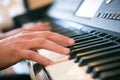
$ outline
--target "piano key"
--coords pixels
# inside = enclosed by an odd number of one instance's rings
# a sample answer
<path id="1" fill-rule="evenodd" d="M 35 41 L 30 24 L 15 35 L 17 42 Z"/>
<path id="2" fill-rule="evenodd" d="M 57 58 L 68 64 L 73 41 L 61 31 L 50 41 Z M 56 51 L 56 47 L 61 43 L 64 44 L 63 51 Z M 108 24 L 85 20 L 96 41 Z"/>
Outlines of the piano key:
<path id="1" fill-rule="evenodd" d="M 112 35 L 107 35 L 103 38 L 110 38 L 108 39 L 112 38 Z"/>
<path id="2" fill-rule="evenodd" d="M 115 62 L 119 62 L 120 61 L 120 57 L 118 56 L 116 57 L 114 57 L 102 60 L 92 62 L 88 64 L 87 73 L 91 72 L 92 71 L 94 67 L 106 64 Z"/>
<path id="3" fill-rule="evenodd" d="M 115 40 L 119 43 L 120 43 L 120 39 Z"/>
<path id="4" fill-rule="evenodd" d="M 71 37 L 71 38 L 79 36 L 88 35 L 88 33 L 84 33 L 86 32 L 79 34 L 72 36 Z"/>
<path id="5" fill-rule="evenodd" d="M 117 38 L 118 37 L 114 37 L 114 36 L 109 39 L 111 40 L 116 40 Z"/>
<path id="6" fill-rule="evenodd" d="M 75 46 L 84 44 L 89 43 L 96 41 L 103 40 L 103 38 L 94 38 L 96 39 L 91 39 L 89 40 L 76 43 L 75 43 L 73 47 Z"/>
<path id="7" fill-rule="evenodd" d="M 77 36 L 81 35 L 81 36 L 85 33 L 83 32 L 78 31 L 80 32 L 75 31 L 77 32 L 73 32 L 69 30 L 70 31 L 62 32 L 59 33 L 72 38 L 73 36 Z M 88 33 L 87 32 L 87 34 L 88 34 Z"/>
<path id="8" fill-rule="evenodd" d="M 60 34 L 64 34 L 65 35 L 73 33 L 74 32 L 72 32 L 69 30 L 65 31 L 61 31 Z"/>
<path id="9" fill-rule="evenodd" d="M 66 61 L 53 65 L 47 66 L 47 70 L 52 78 L 54 80 L 94 80 L 91 75 L 86 73 L 85 70 L 86 72 L 86 66 L 78 67 L 78 64 L 75 64 L 73 60 L 68 60 L 70 61 Z"/>
<path id="10" fill-rule="evenodd" d="M 111 41 L 108 42 L 105 42 L 103 43 L 90 46 L 85 47 L 83 48 L 79 48 L 71 51 L 70 58 L 71 59 L 75 58 L 76 55 L 81 53 L 91 51 L 97 49 L 98 49 L 110 46 L 114 46 L 116 44 Z"/>
<path id="11" fill-rule="evenodd" d="M 70 49 L 73 50 L 79 48 L 81 48 L 92 45 L 99 44 L 109 41 L 107 40 L 98 40 L 100 41 L 95 41 L 93 42 L 80 45 L 76 46 L 74 46 Z"/>
<path id="12" fill-rule="evenodd" d="M 68 37 L 76 35 L 75 33 L 63 33 L 63 35 L 68 36 Z"/>
<path id="13" fill-rule="evenodd" d="M 93 30 L 88 33 L 93 33 L 97 31 L 95 30 Z"/>
<path id="14" fill-rule="evenodd" d="M 53 32 L 62 33 L 69 31 L 71 31 L 65 28 L 57 27 L 56 27 L 52 29 Z"/>
<path id="15" fill-rule="evenodd" d="M 88 34 L 84 35 L 77 35 L 76 37 L 72 37 L 70 38 L 79 39 L 87 37 L 92 36 L 91 34 Z"/>
<path id="16" fill-rule="evenodd" d="M 99 77 L 100 79 L 101 80 L 120 80 L 120 69 L 114 69 L 116 70 L 104 71 L 106 72 L 101 72 Z"/>
<path id="17" fill-rule="evenodd" d="M 103 38 L 94 38 L 96 39 L 91 39 L 89 40 L 76 43 L 72 46 L 68 46 L 68 49 L 69 47 L 72 51 L 74 47 L 77 46 L 89 43 L 94 42 L 101 40 L 103 40 Z"/>
<path id="18" fill-rule="evenodd" d="M 119 69 L 120 67 L 120 62 L 117 62 L 113 63 L 100 66 L 94 68 L 92 74 L 93 72 L 93 76 L 91 77 L 95 78 L 98 77 L 101 72 L 110 71 L 110 70 Z"/>
<path id="19" fill-rule="evenodd" d="M 60 27 L 59 28 L 55 28 L 55 29 L 51 31 L 55 32 L 63 34 L 63 33 L 72 32 L 70 29 L 65 28 L 61 27 L 63 28 Z"/>
<path id="20" fill-rule="evenodd" d="M 97 36 L 101 34 L 101 32 L 95 32 L 91 34 L 97 35 Z"/>
<path id="21" fill-rule="evenodd" d="M 91 36 L 87 37 L 78 39 L 75 39 L 75 43 L 76 42 L 86 41 L 86 40 L 98 38 L 97 36 Z"/>
<path id="22" fill-rule="evenodd" d="M 107 35 L 106 33 L 101 33 L 97 36 L 103 37 Z"/>
<path id="23" fill-rule="evenodd" d="M 120 48 L 120 45 L 114 45 L 116 46 L 111 46 L 103 48 L 101 48 L 96 50 L 83 53 L 79 54 L 76 55 L 75 62 L 78 62 L 79 61 L 81 57 L 86 56 L 93 54 L 100 53 L 101 52 L 105 52 L 111 50 Z"/>
<path id="24" fill-rule="evenodd" d="M 82 66 L 88 64 L 89 62 L 93 62 L 97 60 L 100 60 L 111 57 L 120 56 L 119 52 L 120 54 L 120 49 L 116 49 L 116 50 L 109 51 L 95 54 L 93 55 L 82 57 L 81 58 L 79 62 L 79 65 Z"/>

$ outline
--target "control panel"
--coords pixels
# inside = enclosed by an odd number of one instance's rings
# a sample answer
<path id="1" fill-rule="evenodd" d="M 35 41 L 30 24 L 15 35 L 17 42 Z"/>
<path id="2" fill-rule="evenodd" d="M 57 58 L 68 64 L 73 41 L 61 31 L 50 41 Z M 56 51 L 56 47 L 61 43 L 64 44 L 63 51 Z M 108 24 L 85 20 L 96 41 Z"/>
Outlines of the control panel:
<path id="1" fill-rule="evenodd" d="M 120 20 L 120 8 L 119 10 L 120 6 L 119 3 L 120 5 L 120 0 L 105 0 L 101 6 L 101 8 L 99 9 L 97 14 L 96 15 L 97 18 L 107 19 L 114 20 Z"/>
<path id="2" fill-rule="evenodd" d="M 99 14 L 98 12 L 97 18 L 109 19 L 116 20 L 120 20 L 120 12 L 116 13 L 104 13 L 100 12 Z"/>

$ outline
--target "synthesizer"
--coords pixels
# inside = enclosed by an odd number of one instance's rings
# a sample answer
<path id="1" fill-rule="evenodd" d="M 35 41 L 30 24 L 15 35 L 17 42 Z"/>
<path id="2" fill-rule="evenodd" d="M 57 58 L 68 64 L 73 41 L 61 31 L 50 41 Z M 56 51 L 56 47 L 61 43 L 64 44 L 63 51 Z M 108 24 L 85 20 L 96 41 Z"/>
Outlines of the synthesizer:
<path id="1" fill-rule="evenodd" d="M 43 21 L 47 21 L 51 22 L 52 27 L 53 31 L 75 39 L 75 44 L 72 46 L 68 46 L 69 49 L 70 47 L 71 53 L 68 55 L 61 55 L 57 53 L 51 51 L 45 50 L 44 49 L 38 50 L 38 53 L 54 61 L 55 63 L 54 65 L 46 66 L 41 65 L 37 63 L 31 61 L 27 61 L 30 74 L 32 80 L 120 80 L 120 0 L 55 0 L 50 9 L 48 10 L 47 15 L 45 18 L 41 19 Z"/>

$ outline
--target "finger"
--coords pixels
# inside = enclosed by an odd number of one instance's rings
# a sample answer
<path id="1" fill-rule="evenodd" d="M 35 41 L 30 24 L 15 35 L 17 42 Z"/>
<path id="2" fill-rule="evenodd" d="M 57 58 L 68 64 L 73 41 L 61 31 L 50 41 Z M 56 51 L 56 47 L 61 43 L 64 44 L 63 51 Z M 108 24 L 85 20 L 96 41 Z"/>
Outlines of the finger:
<path id="1" fill-rule="evenodd" d="M 69 38 L 65 36 L 61 35 L 57 33 L 47 32 L 46 34 L 46 38 L 55 42 L 60 43 L 64 45 L 71 46 L 74 44 L 74 40 L 71 38 Z"/>
<path id="2" fill-rule="evenodd" d="M 36 24 L 36 25 L 31 27 L 30 29 L 29 27 L 29 30 L 36 31 L 46 31 L 47 29 L 47 31 L 50 30 L 51 30 L 51 26 L 45 25 Z"/>
<path id="3" fill-rule="evenodd" d="M 46 66 L 53 64 L 54 62 L 42 56 L 36 52 L 28 50 L 26 50 L 25 52 L 24 50 L 24 54 L 23 58 L 29 60 L 31 60 L 37 62 Z"/>
<path id="4" fill-rule="evenodd" d="M 34 24 L 36 23 L 32 23 L 24 24 L 22 28 L 22 29 L 28 31 L 38 31 L 51 30 L 51 27 L 49 23 L 47 22 L 43 23 L 41 22 L 37 22 L 39 23 Z"/>
<path id="5" fill-rule="evenodd" d="M 45 49 L 53 51 L 58 53 L 65 54 L 69 54 L 70 53 L 70 49 L 66 48 L 51 41 L 44 38 L 39 38 L 37 39 L 33 39 L 26 42 L 25 45 L 27 49 L 35 50 L 36 49 Z"/>
<path id="6" fill-rule="evenodd" d="M 72 38 L 68 38 L 69 37 L 64 36 L 57 33 L 54 33 L 49 31 L 43 31 L 43 32 L 39 32 L 35 34 L 36 35 L 36 37 L 40 37 L 41 36 L 54 42 L 63 44 L 63 45 L 72 46 L 75 42 Z M 34 36 L 35 37 L 35 36 Z"/>
<path id="7" fill-rule="evenodd" d="M 37 23 L 36 24 L 36 28 L 38 28 L 42 31 L 43 30 L 51 30 L 51 27 L 49 22 L 43 22 L 45 23 L 39 22 Z"/>

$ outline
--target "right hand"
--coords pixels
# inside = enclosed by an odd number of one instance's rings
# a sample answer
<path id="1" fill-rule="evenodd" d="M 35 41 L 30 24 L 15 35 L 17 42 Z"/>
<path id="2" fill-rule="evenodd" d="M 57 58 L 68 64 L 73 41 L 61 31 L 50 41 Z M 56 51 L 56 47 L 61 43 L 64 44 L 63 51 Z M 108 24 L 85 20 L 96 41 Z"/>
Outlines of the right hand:
<path id="1" fill-rule="evenodd" d="M 70 38 L 64 36 L 57 33 L 49 32 L 51 31 L 24 31 L 6 38 L 5 38 L 1 40 L 0 41 L 0 69 L 3 69 L 8 67 L 20 61 L 25 60 L 31 60 L 47 66 L 48 65 L 52 64 L 54 63 L 50 60 L 44 57 L 39 54 L 38 54 L 36 50 L 41 49 L 45 49 L 53 51 L 59 53 L 64 54 L 66 55 L 70 53 L 70 50 L 67 48 L 63 46 L 70 46 L 74 44 L 74 40 Z"/>

